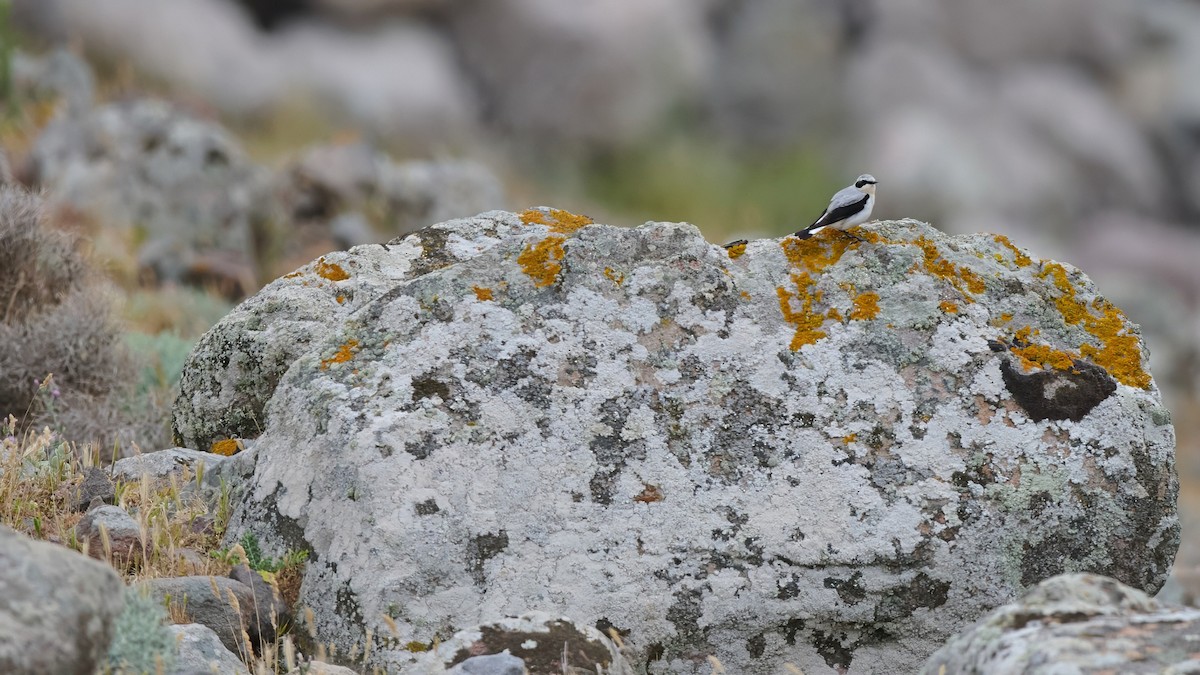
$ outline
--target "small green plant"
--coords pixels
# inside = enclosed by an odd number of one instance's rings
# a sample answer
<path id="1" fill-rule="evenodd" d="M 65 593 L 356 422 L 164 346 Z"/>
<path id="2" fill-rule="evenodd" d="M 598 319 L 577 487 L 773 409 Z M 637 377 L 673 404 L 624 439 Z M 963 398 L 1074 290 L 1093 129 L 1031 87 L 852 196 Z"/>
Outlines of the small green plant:
<path id="1" fill-rule="evenodd" d="M 169 671 L 175 659 L 175 640 L 166 625 L 168 617 L 165 608 L 153 599 L 134 589 L 126 590 L 124 610 L 117 621 L 115 635 L 110 645 L 106 672 L 128 674 L 160 673 Z"/>
<path id="2" fill-rule="evenodd" d="M 265 572 L 273 574 L 285 569 L 298 566 L 308 559 L 308 551 L 287 550 L 281 559 L 271 558 L 264 555 L 256 536 L 248 532 L 241 537 L 238 543 L 245 556 L 245 562 L 252 569 L 259 572 Z M 228 564 L 234 565 L 240 562 L 236 547 L 230 547 L 211 552 L 212 557 Z"/>
<path id="3" fill-rule="evenodd" d="M 12 119 L 17 115 L 17 105 L 15 87 L 12 74 L 12 60 L 15 49 L 15 31 L 12 26 L 11 18 L 12 0 L 0 0 L 0 99 L 3 103 L 5 117 Z"/>

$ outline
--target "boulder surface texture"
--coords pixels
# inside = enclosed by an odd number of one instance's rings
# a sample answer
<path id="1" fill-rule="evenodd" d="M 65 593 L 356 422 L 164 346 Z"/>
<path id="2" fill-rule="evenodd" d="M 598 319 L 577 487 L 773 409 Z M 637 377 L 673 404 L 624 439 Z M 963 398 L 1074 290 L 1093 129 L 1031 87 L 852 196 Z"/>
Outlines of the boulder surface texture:
<path id="1" fill-rule="evenodd" d="M 299 604 L 315 611 L 317 639 L 347 649 L 373 634 L 372 664 L 398 670 L 463 627 L 539 609 L 620 634 L 636 669 L 707 674 L 712 654 L 732 673 L 776 673 L 788 663 L 807 672 L 914 672 L 949 636 L 1044 578 L 1068 571 L 1096 571 L 1152 593 L 1163 583 L 1178 543 L 1173 428 L 1150 376 L 1138 331 L 1076 268 L 1035 259 L 1000 236 L 948 236 L 915 220 L 873 223 L 856 240 L 836 232 L 720 248 L 689 224 L 654 223 L 623 230 L 550 208 L 448 221 L 385 246 L 360 247 L 324 258 L 272 284 L 213 329 L 193 355 L 183 379 L 195 383 L 175 413 L 194 428 L 216 429 L 231 407 L 202 410 L 189 401 L 228 393 L 235 404 L 239 378 L 270 377 L 249 388 L 264 406 L 255 468 L 230 526 L 230 540 L 252 531 L 273 556 L 291 548 L 310 552 Z"/>
<path id="2" fill-rule="evenodd" d="M 124 606 L 124 585 L 113 568 L 58 545 L 32 540 L 0 525 L 0 673 L 53 673 L 67 675 L 92 675 L 104 664 L 117 619 Z"/>
<path id="3" fill-rule="evenodd" d="M 1035 673 L 1200 673 L 1200 660 L 1195 643 L 1200 627 L 1200 609 L 1164 605 L 1142 592 L 1107 577 L 1090 574 L 1064 574 L 1041 582 L 1018 601 L 1000 608 L 952 640 L 932 657 L 922 672 L 931 675 L 942 673 L 985 673 L 991 675 L 1015 675 Z"/>

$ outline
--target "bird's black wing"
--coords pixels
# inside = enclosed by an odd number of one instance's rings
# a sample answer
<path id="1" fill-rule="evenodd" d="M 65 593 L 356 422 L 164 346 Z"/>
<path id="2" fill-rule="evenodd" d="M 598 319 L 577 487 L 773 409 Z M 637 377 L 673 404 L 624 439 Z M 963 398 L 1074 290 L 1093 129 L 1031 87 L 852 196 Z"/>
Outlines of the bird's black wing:
<path id="1" fill-rule="evenodd" d="M 864 194 L 859 200 L 838 207 L 831 210 L 827 210 L 811 225 L 805 229 L 810 230 L 829 225 L 848 218 L 858 213 L 864 208 L 866 203 L 870 195 Z"/>

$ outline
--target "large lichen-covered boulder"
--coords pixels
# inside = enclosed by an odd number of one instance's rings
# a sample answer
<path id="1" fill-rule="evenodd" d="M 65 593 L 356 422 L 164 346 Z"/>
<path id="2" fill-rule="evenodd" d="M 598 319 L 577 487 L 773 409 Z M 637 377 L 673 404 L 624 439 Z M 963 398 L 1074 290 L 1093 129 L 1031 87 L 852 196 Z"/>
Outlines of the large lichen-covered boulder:
<path id="1" fill-rule="evenodd" d="M 859 242 L 835 232 L 809 239 L 762 240 L 724 251 L 687 224 L 652 223 L 630 230 L 591 224 L 564 212 L 536 210 L 519 215 L 497 212 L 428 229 L 387 248 L 350 251 L 333 279 L 319 263 L 267 288 L 245 307 L 302 306 L 304 292 L 346 309 L 272 335 L 294 315 L 264 313 L 245 343 L 251 349 L 280 349 L 277 340 L 293 341 L 264 411 L 256 465 L 230 526 L 230 538 L 252 531 L 273 555 L 292 548 L 311 552 L 299 602 L 315 610 L 316 639 L 347 649 L 372 634 L 372 663 L 399 670 L 436 641 L 494 618 L 541 609 L 619 633 L 635 663 L 654 672 L 708 672 L 711 654 L 732 673 L 775 673 L 789 663 L 807 672 L 913 672 L 953 633 L 1045 578 L 1067 571 L 1096 571 L 1152 593 L 1163 583 L 1178 543 L 1173 429 L 1146 367 L 1138 330 L 1077 269 L 1032 258 L 1003 238 L 986 235 L 949 237 L 913 220 L 872 224 Z M 230 331 L 224 359 L 245 364 L 252 358 Z M 212 355 L 193 360 L 188 369 L 212 369 Z"/>
<path id="2" fill-rule="evenodd" d="M 1065 574 L 1043 581 L 1014 603 L 1003 606 L 951 640 L 929 660 L 922 672 L 931 675 L 946 673 L 986 673 L 990 675 L 1016 675 L 1045 672 L 1100 673 L 1192 673 L 1200 671 L 1200 660 L 1196 655 L 1196 637 L 1200 632 L 1200 610 L 1166 605 L 1111 578 L 1090 574 Z"/>

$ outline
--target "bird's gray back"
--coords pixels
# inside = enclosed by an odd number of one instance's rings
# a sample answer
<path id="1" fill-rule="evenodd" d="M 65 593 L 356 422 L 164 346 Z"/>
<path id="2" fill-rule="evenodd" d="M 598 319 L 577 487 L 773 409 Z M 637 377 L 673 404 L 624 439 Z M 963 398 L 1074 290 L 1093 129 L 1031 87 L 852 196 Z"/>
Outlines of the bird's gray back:
<path id="1" fill-rule="evenodd" d="M 860 201 L 864 196 L 863 192 L 853 186 L 849 186 L 835 193 L 830 202 L 827 211 L 832 211 L 838 208 Z"/>

